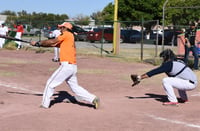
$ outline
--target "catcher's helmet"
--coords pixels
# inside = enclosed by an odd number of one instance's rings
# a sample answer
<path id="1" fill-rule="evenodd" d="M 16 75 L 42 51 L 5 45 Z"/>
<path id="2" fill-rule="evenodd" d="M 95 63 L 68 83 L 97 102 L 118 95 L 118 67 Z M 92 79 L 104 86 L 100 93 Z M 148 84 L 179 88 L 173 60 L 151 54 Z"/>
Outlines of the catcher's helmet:
<path id="1" fill-rule="evenodd" d="M 163 58 L 164 62 L 169 61 L 167 60 L 172 60 L 176 59 L 176 56 L 171 49 L 167 49 L 163 51 L 162 51 L 159 56 Z"/>

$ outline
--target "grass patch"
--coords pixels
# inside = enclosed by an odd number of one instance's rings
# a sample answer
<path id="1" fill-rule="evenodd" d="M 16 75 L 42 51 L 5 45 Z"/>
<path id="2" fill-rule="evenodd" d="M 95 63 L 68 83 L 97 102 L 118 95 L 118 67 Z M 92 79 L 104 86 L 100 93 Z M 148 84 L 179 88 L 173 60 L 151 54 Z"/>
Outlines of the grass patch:
<path id="1" fill-rule="evenodd" d="M 80 69 L 79 68 L 78 73 L 83 74 L 108 74 L 112 72 L 107 71 L 109 70 L 99 69 Z"/>
<path id="2" fill-rule="evenodd" d="M 9 41 L 11 42 L 6 43 L 4 46 L 5 49 L 12 50 L 16 50 L 17 48 L 16 43 L 13 41 Z"/>
<path id="3" fill-rule="evenodd" d="M 4 76 L 11 77 L 18 75 L 14 72 L 10 72 L 4 71 L 0 71 L 0 76 Z"/>

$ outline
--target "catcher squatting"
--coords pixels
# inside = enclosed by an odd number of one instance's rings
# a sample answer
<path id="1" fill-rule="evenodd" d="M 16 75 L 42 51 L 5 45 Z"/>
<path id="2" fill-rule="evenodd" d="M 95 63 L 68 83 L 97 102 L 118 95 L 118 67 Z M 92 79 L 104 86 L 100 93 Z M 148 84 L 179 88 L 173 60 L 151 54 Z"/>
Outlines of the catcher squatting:
<path id="1" fill-rule="evenodd" d="M 197 77 L 193 71 L 182 61 L 177 59 L 175 55 L 172 50 L 168 49 L 166 49 L 160 53 L 160 57 L 163 58 L 163 63 L 158 67 L 154 69 L 153 69 L 146 73 L 141 75 L 132 74 L 131 77 L 133 84 L 132 86 L 139 84 L 142 79 L 148 78 L 158 74 L 165 73 L 166 73 L 168 77 L 163 78 L 162 82 L 164 90 L 166 94 L 169 101 L 168 102 L 164 102 L 163 105 L 170 105 L 177 106 L 178 104 L 178 100 L 175 94 L 174 89 L 174 88 L 177 89 L 180 96 L 180 100 L 179 102 L 183 103 L 188 102 L 188 98 L 186 92 L 187 91 L 195 89 L 197 86 Z"/>

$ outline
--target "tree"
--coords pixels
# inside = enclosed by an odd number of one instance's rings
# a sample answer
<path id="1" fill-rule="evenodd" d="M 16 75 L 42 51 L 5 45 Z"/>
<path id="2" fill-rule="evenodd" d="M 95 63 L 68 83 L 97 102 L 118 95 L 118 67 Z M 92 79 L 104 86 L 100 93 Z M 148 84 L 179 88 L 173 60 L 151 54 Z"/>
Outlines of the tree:
<path id="1" fill-rule="evenodd" d="M 94 21 L 95 19 L 95 24 L 97 25 L 101 25 L 102 21 L 104 20 L 102 14 L 102 13 L 103 12 L 100 11 L 92 13 L 92 15 L 90 16 Z"/>
<path id="2" fill-rule="evenodd" d="M 174 25 L 187 25 L 192 21 L 198 21 L 200 18 L 199 13 L 200 15 L 200 1 L 198 0 L 178 0 L 174 1 L 170 0 L 166 7 L 166 24 L 168 24 L 172 23 Z M 196 8 L 197 7 L 199 8 Z"/>
<path id="3" fill-rule="evenodd" d="M 81 14 L 80 14 L 74 18 L 75 20 L 75 24 L 84 25 L 88 25 L 90 22 L 90 17 L 89 16 L 85 16 Z"/>

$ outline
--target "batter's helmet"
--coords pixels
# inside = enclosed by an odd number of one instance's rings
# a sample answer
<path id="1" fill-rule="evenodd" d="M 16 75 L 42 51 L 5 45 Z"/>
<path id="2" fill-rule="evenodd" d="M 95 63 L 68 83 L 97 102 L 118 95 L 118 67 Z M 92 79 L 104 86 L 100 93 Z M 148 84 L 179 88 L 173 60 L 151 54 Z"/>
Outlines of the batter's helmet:
<path id="1" fill-rule="evenodd" d="M 164 62 L 169 61 L 167 60 L 172 60 L 176 59 L 176 56 L 171 49 L 167 49 L 163 51 L 162 51 L 159 56 L 163 58 Z"/>
<path id="2" fill-rule="evenodd" d="M 60 27 L 65 27 L 71 30 L 72 30 L 72 26 L 73 27 L 71 23 L 67 22 L 65 22 L 60 25 L 57 26 Z"/>

